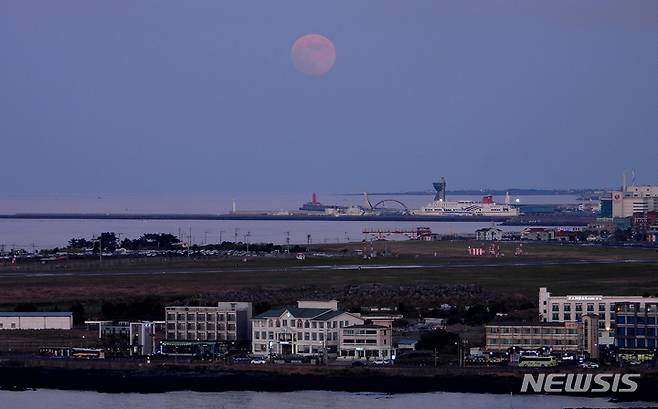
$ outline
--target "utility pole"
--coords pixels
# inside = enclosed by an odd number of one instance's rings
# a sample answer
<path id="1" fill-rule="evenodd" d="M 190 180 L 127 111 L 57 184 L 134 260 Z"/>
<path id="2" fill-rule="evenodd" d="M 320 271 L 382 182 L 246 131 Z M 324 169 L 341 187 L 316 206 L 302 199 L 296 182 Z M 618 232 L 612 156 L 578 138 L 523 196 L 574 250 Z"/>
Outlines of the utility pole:
<path id="1" fill-rule="evenodd" d="M 220 230 L 219 235 L 219 242 L 220 244 L 223 243 L 223 233 L 225 232 L 224 230 Z"/>
<path id="2" fill-rule="evenodd" d="M 248 231 L 244 236 L 244 240 L 246 245 L 246 251 L 249 252 L 249 238 L 251 235 L 252 234 Z"/>
<path id="3" fill-rule="evenodd" d="M 189 227 L 188 244 L 188 257 L 192 256 L 191 255 L 192 243 L 192 229 L 190 225 Z"/>
<path id="4" fill-rule="evenodd" d="M 237 244 L 238 242 L 238 237 L 239 231 L 240 229 L 236 227 L 234 230 L 234 244 Z"/>
<path id="5" fill-rule="evenodd" d="M 290 231 L 286 231 L 285 234 L 286 237 L 287 253 L 290 253 Z"/>

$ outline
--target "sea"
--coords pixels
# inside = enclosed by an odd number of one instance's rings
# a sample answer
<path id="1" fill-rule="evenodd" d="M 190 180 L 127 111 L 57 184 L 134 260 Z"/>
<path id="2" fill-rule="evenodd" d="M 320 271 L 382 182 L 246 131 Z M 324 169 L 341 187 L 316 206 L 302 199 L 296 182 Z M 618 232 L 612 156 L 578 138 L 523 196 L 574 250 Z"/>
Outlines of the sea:
<path id="1" fill-rule="evenodd" d="M 168 233 L 176 235 L 187 242 L 191 236 L 192 243 L 201 245 L 230 241 L 283 244 L 289 239 L 292 244 L 351 242 L 367 239 L 363 229 L 414 229 L 418 227 L 430 227 L 435 234 L 463 234 L 472 233 L 479 228 L 492 226 L 492 222 L 394 222 L 332 221 L 191 221 L 169 220 L 46 220 L 0 219 L 0 250 L 17 249 L 35 250 L 65 246 L 71 238 L 93 238 L 103 232 L 113 232 L 122 238 L 136 238 L 145 233 Z M 231 212 L 234 202 L 236 211 L 279 210 L 292 210 L 311 200 L 311 194 L 297 193 L 197 193 L 145 194 L 96 194 L 0 195 L 0 214 L 31 213 L 145 213 L 219 214 Z M 524 204 L 571 204 L 578 203 L 577 197 L 568 195 L 526 196 L 511 197 L 512 201 Z M 432 194 L 422 195 L 369 195 L 370 202 L 374 204 L 382 200 L 396 199 L 402 202 L 410 209 L 417 208 L 430 202 L 433 198 Z M 347 206 L 364 204 L 363 195 L 325 194 L 320 193 L 317 200 L 323 203 Z M 480 196 L 451 196 L 450 200 L 480 200 Z M 406 240 L 404 235 L 388 237 L 392 240 Z M 500 227 L 507 231 L 519 230 L 519 227 Z M 503 196 L 493 198 L 497 202 L 504 202 Z"/>
<path id="2" fill-rule="evenodd" d="M 590 398 L 566 396 L 518 395 L 501 395 L 445 392 L 389 395 L 377 393 L 354 393 L 319 391 L 279 392 L 225 392 L 217 393 L 188 391 L 150 394 L 111 394 L 83 391 L 37 390 L 21 392 L 0 391 L 0 406 L 4 409 L 116 409 L 120 408 L 141 409 L 159 408 L 164 409 L 309 409 L 395 409 L 399 408 L 418 409 L 507 409 L 608 408 L 643 408 L 656 407 L 651 402 L 614 403 L 605 398 Z"/>

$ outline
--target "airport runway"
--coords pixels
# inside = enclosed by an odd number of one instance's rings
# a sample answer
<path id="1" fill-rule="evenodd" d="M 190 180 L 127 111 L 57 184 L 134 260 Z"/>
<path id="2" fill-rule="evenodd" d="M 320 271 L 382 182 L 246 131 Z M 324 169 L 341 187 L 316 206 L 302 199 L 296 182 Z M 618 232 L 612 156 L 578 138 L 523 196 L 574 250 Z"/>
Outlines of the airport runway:
<path id="1" fill-rule="evenodd" d="M 42 278 L 57 277 L 86 276 L 141 276 L 193 274 L 219 274 L 227 272 L 263 273 L 274 272 L 333 271 L 353 271 L 390 270 L 410 270 L 425 269 L 491 267 L 536 267 L 562 265 L 584 265 L 639 264 L 654 264 L 656 261 L 643 259 L 609 260 L 592 260 L 583 259 L 579 260 L 553 260 L 486 263 L 449 263 L 401 265 L 387 264 L 369 264 L 329 265 L 325 264 L 308 266 L 262 267 L 240 267 L 236 268 L 228 267 L 210 269 L 206 268 L 173 270 L 164 269 L 143 271 L 118 271 L 68 272 L 64 271 L 32 272 L 0 272 L 0 279 L 22 277 L 27 278 L 44 277 Z"/>

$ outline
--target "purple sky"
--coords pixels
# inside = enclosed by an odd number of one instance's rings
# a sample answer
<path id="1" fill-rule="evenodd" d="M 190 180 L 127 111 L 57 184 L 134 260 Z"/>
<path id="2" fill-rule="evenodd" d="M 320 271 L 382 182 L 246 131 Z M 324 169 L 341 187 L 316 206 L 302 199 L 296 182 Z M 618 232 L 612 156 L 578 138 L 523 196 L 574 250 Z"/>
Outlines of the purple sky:
<path id="1" fill-rule="evenodd" d="M 431 188 L 430 183 L 444 174 L 452 188 L 612 186 L 620 183 L 622 169 L 635 169 L 640 182 L 658 182 L 658 0 L 501 1 L 283 0 L 105 1 L 49 1 L 9 0 L 0 2 L 0 77 L 1 193 L 181 191 L 393 191 Z M 289 49 L 298 36 L 317 32 L 333 40 L 337 50 L 336 66 L 324 77 L 310 78 L 293 69 Z"/>

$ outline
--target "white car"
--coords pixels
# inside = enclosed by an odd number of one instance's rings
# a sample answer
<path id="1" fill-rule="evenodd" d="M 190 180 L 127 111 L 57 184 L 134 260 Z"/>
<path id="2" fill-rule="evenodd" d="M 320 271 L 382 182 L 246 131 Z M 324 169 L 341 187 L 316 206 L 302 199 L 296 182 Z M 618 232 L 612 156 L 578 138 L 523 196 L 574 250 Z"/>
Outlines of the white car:
<path id="1" fill-rule="evenodd" d="M 586 369 L 595 369 L 599 368 L 599 364 L 595 362 L 585 362 L 580 365 L 580 367 Z"/>
<path id="2" fill-rule="evenodd" d="M 266 359 L 262 358 L 253 358 L 250 362 L 251 364 L 258 365 L 262 365 L 267 363 Z"/>

